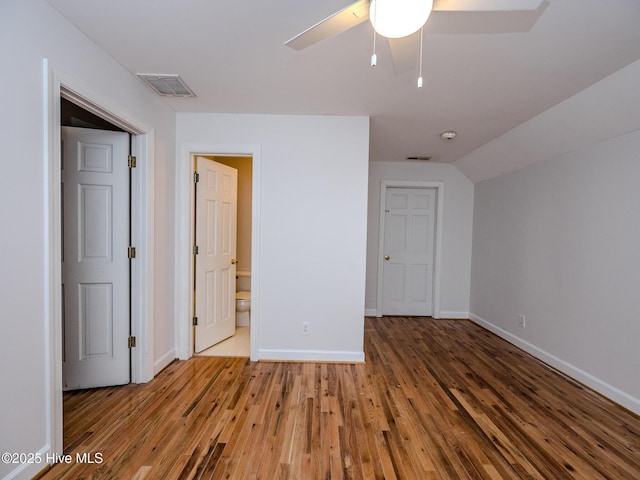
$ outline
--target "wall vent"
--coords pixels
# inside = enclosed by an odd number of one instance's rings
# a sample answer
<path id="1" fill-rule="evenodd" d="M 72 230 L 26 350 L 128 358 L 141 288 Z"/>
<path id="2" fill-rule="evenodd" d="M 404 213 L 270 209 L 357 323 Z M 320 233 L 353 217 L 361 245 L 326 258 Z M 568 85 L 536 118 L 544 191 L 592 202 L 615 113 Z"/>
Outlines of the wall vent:
<path id="1" fill-rule="evenodd" d="M 155 92 L 159 95 L 163 96 L 178 97 L 193 97 L 197 96 L 193 92 L 184 82 L 179 75 L 171 74 L 136 74 L 140 79 Z"/>

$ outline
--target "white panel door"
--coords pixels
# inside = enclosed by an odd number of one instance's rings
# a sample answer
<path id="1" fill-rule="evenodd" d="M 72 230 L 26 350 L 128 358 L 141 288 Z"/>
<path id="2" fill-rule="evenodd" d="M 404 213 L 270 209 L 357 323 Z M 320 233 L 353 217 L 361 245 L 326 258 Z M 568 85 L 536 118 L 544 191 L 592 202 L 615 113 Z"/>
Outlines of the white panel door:
<path id="1" fill-rule="evenodd" d="M 221 341 L 235 334 L 235 303 L 237 212 L 237 170 L 233 168 L 203 157 L 197 157 L 197 169 L 199 180 L 196 184 L 196 223 L 195 234 L 197 250 L 195 257 L 195 315 L 196 319 L 195 336 L 195 351 L 200 352 Z"/>
<path id="2" fill-rule="evenodd" d="M 130 353 L 128 342 L 130 327 L 130 298 L 128 246 L 129 247 L 129 172 L 128 166 L 129 133 L 69 127 L 62 127 L 62 218 L 63 238 L 62 269 L 63 323 L 63 389 L 67 390 L 125 384 L 130 382 Z"/>
<path id="3" fill-rule="evenodd" d="M 433 315 L 433 284 L 436 202 L 436 188 L 413 188 L 389 187 L 386 191 L 384 242 L 382 313 L 386 315 L 408 315 L 429 316 Z"/>

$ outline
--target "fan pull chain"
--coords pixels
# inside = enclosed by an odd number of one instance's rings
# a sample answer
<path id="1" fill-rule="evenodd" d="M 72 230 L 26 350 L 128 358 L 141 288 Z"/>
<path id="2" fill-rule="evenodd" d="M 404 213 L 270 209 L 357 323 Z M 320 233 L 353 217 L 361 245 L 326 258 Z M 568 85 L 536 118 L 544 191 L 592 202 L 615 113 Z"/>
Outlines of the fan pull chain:
<path id="1" fill-rule="evenodd" d="M 423 26 L 420 31 L 420 47 L 419 68 L 419 76 L 417 82 L 417 86 L 418 88 L 422 88 L 423 84 L 422 69 L 423 51 Z"/>
<path id="2" fill-rule="evenodd" d="M 371 66 L 374 67 L 377 65 L 376 44 L 376 31 L 374 27 L 373 30 L 373 52 L 371 58 Z M 377 1 L 374 7 L 374 17 L 377 18 Z"/>
<path id="3" fill-rule="evenodd" d="M 371 57 L 371 66 L 374 67 L 377 65 L 377 56 L 375 52 L 375 39 L 376 35 L 374 30 L 373 53 Z"/>

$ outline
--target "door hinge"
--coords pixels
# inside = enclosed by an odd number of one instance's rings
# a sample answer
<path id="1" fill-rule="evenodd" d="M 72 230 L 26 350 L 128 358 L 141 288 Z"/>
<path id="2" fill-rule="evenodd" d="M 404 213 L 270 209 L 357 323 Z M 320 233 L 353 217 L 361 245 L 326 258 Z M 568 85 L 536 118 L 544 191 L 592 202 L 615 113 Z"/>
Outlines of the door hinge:
<path id="1" fill-rule="evenodd" d="M 197 245 L 196 244 L 193 248 L 193 255 L 198 255 L 199 251 L 199 249 Z"/>
<path id="2" fill-rule="evenodd" d="M 129 246 L 128 249 L 128 257 L 129 259 L 133 259 L 136 258 L 136 248 L 131 246 Z"/>
<path id="3" fill-rule="evenodd" d="M 197 326 L 198 324 L 198 319 L 197 317 L 193 317 L 192 322 L 193 326 Z"/>
<path id="4" fill-rule="evenodd" d="M 198 183 L 200 180 L 200 176 L 198 172 L 194 172 L 194 183 Z"/>
<path id="5" fill-rule="evenodd" d="M 134 336 L 129 336 L 128 339 L 128 348 L 132 348 L 136 347 L 136 337 Z"/>
<path id="6" fill-rule="evenodd" d="M 129 155 L 128 158 L 128 167 L 131 168 L 136 168 L 136 157 L 131 155 Z"/>

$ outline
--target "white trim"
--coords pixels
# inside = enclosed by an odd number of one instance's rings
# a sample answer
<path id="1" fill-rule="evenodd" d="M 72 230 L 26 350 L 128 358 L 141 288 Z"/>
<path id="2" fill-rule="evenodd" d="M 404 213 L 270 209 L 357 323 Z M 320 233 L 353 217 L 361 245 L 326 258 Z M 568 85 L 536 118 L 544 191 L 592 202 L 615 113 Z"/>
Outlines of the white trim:
<path id="1" fill-rule="evenodd" d="M 61 297 L 61 209 L 60 205 L 61 185 L 60 156 L 60 96 L 61 80 L 45 58 L 43 66 L 45 78 L 44 83 L 45 112 L 44 127 L 44 151 L 45 209 L 47 213 L 45 220 L 45 243 L 49 248 L 45 250 L 46 283 L 44 287 L 44 291 L 47 308 L 45 312 L 45 327 L 48 340 L 46 356 L 48 374 L 47 377 L 49 397 L 47 401 L 47 436 L 52 453 L 61 453 L 63 449 L 62 378 L 62 346 L 61 315 L 62 308 Z"/>
<path id="2" fill-rule="evenodd" d="M 153 379 L 155 374 L 153 341 L 154 337 L 154 256 L 155 252 L 154 233 L 155 229 L 154 220 L 155 193 L 154 188 L 154 130 L 149 130 L 146 135 L 136 135 L 132 137 L 132 154 L 136 156 L 137 165 L 132 174 L 132 240 L 136 250 L 136 258 L 132 265 L 132 286 L 131 290 L 132 300 L 132 334 L 136 336 L 137 346 L 132 352 L 132 383 L 145 383 Z"/>
<path id="3" fill-rule="evenodd" d="M 440 314 L 440 318 L 447 319 L 469 319 L 469 312 L 446 311 L 445 311 L 441 311 Z"/>
<path id="4" fill-rule="evenodd" d="M 613 401 L 637 414 L 640 414 L 640 400 L 586 372 L 575 366 L 538 347 L 495 325 L 477 315 L 470 313 L 470 320 L 495 334 L 554 368 L 592 389 Z"/>
<path id="5" fill-rule="evenodd" d="M 47 402 L 47 435 L 52 453 L 61 453 L 63 449 L 62 402 L 62 324 L 61 275 L 60 134 L 60 98 L 64 97 L 82 103 L 84 107 L 133 134 L 133 149 L 138 158 L 138 166 L 132 178 L 132 233 L 138 254 L 132 272 L 132 330 L 137 337 L 138 345 L 132 356 L 132 382 L 143 383 L 153 378 L 153 262 L 154 241 L 153 232 L 154 205 L 153 201 L 154 183 L 153 145 L 154 141 L 153 129 L 137 119 L 110 99 L 99 94 L 83 83 L 70 76 L 44 59 L 43 63 L 45 112 L 44 133 L 45 209 L 47 213 L 45 221 L 45 279 L 44 292 L 47 308 L 45 314 L 45 326 L 48 339 L 46 356 L 47 360 L 47 387 L 49 394 Z"/>
<path id="6" fill-rule="evenodd" d="M 185 360 L 193 356 L 193 328 L 191 328 L 191 320 L 193 316 L 193 265 L 192 256 L 193 234 L 192 221 L 194 209 L 193 159 L 194 155 L 241 156 L 252 156 L 252 226 L 251 253 L 252 257 L 251 278 L 251 313 L 250 358 L 254 362 L 260 359 L 259 345 L 260 331 L 260 279 L 261 173 L 261 147 L 257 145 L 227 145 L 198 143 L 196 144 L 182 144 L 178 150 L 175 175 L 176 202 L 175 211 L 175 269 L 176 273 L 175 292 L 176 305 L 175 310 L 176 327 L 175 336 L 176 340 L 175 349 L 179 359 Z"/>
<path id="7" fill-rule="evenodd" d="M 36 478 L 44 469 L 47 466 L 46 461 L 47 455 L 51 456 L 51 450 L 47 444 L 34 454 L 34 459 L 42 459 L 41 463 L 34 462 L 32 463 L 23 463 L 18 466 L 12 471 L 7 474 L 2 480 L 11 480 L 21 478 Z"/>
<path id="8" fill-rule="evenodd" d="M 432 188 L 436 189 L 436 221 L 435 244 L 433 278 L 433 318 L 440 318 L 441 264 L 444 206 L 444 182 L 438 181 L 426 181 L 382 180 L 379 211 L 380 218 L 379 223 L 379 240 L 377 284 L 376 316 L 381 317 L 383 306 L 383 271 L 384 241 L 386 192 L 388 188 L 400 187 L 401 188 Z"/>
<path id="9" fill-rule="evenodd" d="M 153 369 L 154 375 L 156 375 L 177 358 L 176 354 L 175 349 L 172 349 L 153 363 Z"/>
<path id="10" fill-rule="evenodd" d="M 365 357 L 364 352 L 358 351 L 335 351 L 313 350 L 267 349 L 260 349 L 259 354 L 260 360 L 273 361 L 289 361 L 334 363 L 364 363 Z"/>
<path id="11" fill-rule="evenodd" d="M 151 128 L 142 126 L 140 122 L 133 119 L 127 119 L 116 113 L 112 112 L 120 107 L 114 105 L 108 106 L 112 103 L 108 98 L 102 97 L 95 92 L 88 93 L 89 89 L 54 67 L 65 89 L 61 93 L 61 97 L 71 101 L 85 110 L 134 135 L 143 134 L 152 130 Z"/>
<path id="12" fill-rule="evenodd" d="M 364 314 L 366 316 L 377 316 L 377 310 L 375 309 L 365 309 Z"/>

